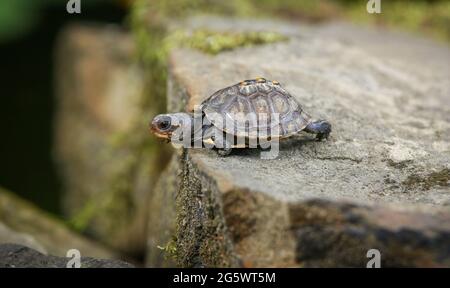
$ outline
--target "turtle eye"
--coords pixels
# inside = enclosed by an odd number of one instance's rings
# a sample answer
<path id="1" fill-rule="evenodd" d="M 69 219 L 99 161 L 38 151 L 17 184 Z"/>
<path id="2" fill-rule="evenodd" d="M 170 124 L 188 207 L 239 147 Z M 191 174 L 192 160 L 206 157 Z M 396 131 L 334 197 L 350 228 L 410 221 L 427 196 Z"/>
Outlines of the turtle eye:
<path id="1" fill-rule="evenodd" d="M 158 126 L 159 129 L 164 131 L 165 130 L 169 129 L 171 126 L 171 121 L 170 117 L 165 117 L 159 121 Z"/>

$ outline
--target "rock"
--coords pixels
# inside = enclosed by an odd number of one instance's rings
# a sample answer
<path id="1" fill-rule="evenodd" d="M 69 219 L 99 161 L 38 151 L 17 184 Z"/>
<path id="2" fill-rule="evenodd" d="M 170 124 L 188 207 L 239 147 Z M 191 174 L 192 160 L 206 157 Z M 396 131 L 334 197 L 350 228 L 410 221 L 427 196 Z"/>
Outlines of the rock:
<path id="1" fill-rule="evenodd" d="M 381 254 L 381 267 L 450 267 L 450 252 L 448 248 L 450 241 L 450 218 L 448 214 L 434 215 L 418 212 L 399 211 L 378 205 L 368 206 L 350 203 L 319 200 L 311 200 L 290 207 L 291 223 L 297 242 L 297 261 L 311 267 L 334 267 L 338 266 L 351 267 L 365 267 L 368 259 L 366 255 L 369 249 L 377 249 Z"/>
<path id="2" fill-rule="evenodd" d="M 21 245 L 11 244 L 0 244 L 0 268 L 66 268 L 68 263 L 72 258 L 49 256 L 27 247 Z M 119 260 L 110 260 L 98 259 L 87 257 L 81 257 L 80 261 L 81 263 L 81 268 L 133 268 L 133 265 Z"/>
<path id="3" fill-rule="evenodd" d="M 164 153 L 159 153 L 159 147 L 153 144 L 146 131 L 147 122 L 153 110 L 142 104 L 147 101 L 142 70 L 134 57 L 134 44 L 130 35 L 115 26 L 107 25 L 86 26 L 74 25 L 64 29 L 58 42 L 56 58 L 57 107 L 55 147 L 55 156 L 62 175 L 64 187 L 64 209 L 70 221 L 77 229 L 114 248 L 133 256 L 142 257 L 146 242 L 147 198 L 165 161 Z"/>
<path id="4" fill-rule="evenodd" d="M 181 266 L 340 266 L 366 267 L 366 251 L 379 248 L 383 266 L 450 266 L 450 226 L 449 150 L 450 136 L 450 111 L 448 106 L 450 50 L 435 43 L 403 35 L 342 24 L 317 26 L 292 25 L 280 22 L 235 20 L 199 17 L 176 24 L 189 30 L 206 27 L 216 31 L 274 31 L 288 36 L 290 41 L 238 49 L 213 56 L 189 49 L 174 49 L 170 56 L 168 111 L 191 111 L 194 106 L 220 88 L 258 76 L 278 81 L 304 105 L 304 109 L 315 117 L 329 120 L 334 128 L 329 141 L 317 142 L 308 134 L 282 143 L 277 160 L 263 160 L 258 149 L 240 150 L 225 158 L 218 157 L 214 151 L 187 149 L 180 159 L 181 174 L 179 187 L 169 189 L 176 192 L 176 229 L 174 233 L 177 263 Z M 170 211 L 166 217 L 174 217 Z"/>
<path id="5" fill-rule="evenodd" d="M 115 253 L 94 242 L 83 237 L 68 228 L 64 223 L 22 199 L 7 191 L 0 188 L 0 243 L 14 243 L 24 245 L 45 254 L 47 253 L 58 256 L 65 256 L 68 250 L 73 249 L 78 249 L 83 256 L 112 259 L 120 257 Z"/>
<path id="6" fill-rule="evenodd" d="M 20 233 L 13 230 L 8 227 L 2 223 L 0 223 L 0 243 L 4 244 L 7 243 L 14 243 L 26 246 L 34 249 L 43 254 L 47 254 L 47 253 L 44 247 L 36 241 L 34 237 L 30 235 L 24 233 Z"/>

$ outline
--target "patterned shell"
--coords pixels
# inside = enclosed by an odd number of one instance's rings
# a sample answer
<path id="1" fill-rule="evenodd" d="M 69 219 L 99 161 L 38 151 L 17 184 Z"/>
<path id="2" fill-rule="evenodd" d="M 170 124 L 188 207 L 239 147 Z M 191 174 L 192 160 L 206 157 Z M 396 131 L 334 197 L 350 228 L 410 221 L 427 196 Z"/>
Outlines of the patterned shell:
<path id="1" fill-rule="evenodd" d="M 246 80 L 234 85 L 227 87 L 216 92 L 202 103 L 201 108 L 208 119 L 215 126 L 226 132 L 239 137 L 246 137 L 250 138 L 261 137 L 268 135 L 282 138 L 290 136 L 297 133 L 302 130 L 310 123 L 311 119 L 309 115 L 303 111 L 300 104 L 276 81 L 269 81 L 263 78 L 257 78 L 252 80 Z"/>

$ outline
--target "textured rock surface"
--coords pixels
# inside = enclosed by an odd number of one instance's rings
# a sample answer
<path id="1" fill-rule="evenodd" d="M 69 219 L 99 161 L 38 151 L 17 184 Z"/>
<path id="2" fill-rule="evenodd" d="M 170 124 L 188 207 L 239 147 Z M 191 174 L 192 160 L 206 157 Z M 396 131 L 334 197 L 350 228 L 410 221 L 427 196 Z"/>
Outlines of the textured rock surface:
<path id="1" fill-rule="evenodd" d="M 176 259 L 181 266 L 237 266 L 365 266 L 365 251 L 378 247 L 382 255 L 382 265 L 421 266 L 449 266 L 450 229 L 448 225 L 450 217 L 450 110 L 448 104 L 450 92 L 450 49 L 428 41 L 382 31 L 371 31 L 342 24 L 314 27 L 291 25 L 276 22 L 230 21 L 223 19 L 195 18 L 177 25 L 190 29 L 205 27 L 214 30 L 240 30 L 277 31 L 290 37 L 287 42 L 240 49 L 211 56 L 187 49 L 174 50 L 170 57 L 169 111 L 188 111 L 218 89 L 257 76 L 280 81 L 314 117 L 328 119 L 334 127 L 330 141 L 316 142 L 306 134 L 282 144 L 277 160 L 260 160 L 260 151 L 254 149 L 237 151 L 227 158 L 220 158 L 212 151 L 189 150 L 181 157 L 182 179 L 177 195 Z"/>
<path id="2" fill-rule="evenodd" d="M 24 246 L 13 244 L 0 244 L 0 268 L 66 268 L 68 262 L 71 258 L 60 257 L 45 255 L 35 250 Z M 117 260 L 110 260 L 98 259 L 87 257 L 81 257 L 81 268 L 132 268 L 132 264 Z"/>
<path id="3" fill-rule="evenodd" d="M 58 110 L 56 124 L 55 153 L 61 171 L 65 189 L 64 204 L 69 219 L 78 229 L 111 246 L 132 255 L 142 255 L 145 248 L 145 237 L 147 214 L 147 199 L 163 161 L 157 151 L 160 147 L 152 145 L 145 129 L 151 110 L 144 107 L 145 97 L 143 73 L 133 57 L 134 45 L 130 35 L 113 26 L 70 26 L 63 32 L 58 45 L 56 58 Z"/>
<path id="4" fill-rule="evenodd" d="M 381 254 L 381 267 L 446 267 L 450 266 L 450 253 L 449 249 L 450 237 L 450 218 L 448 214 L 436 215 L 432 216 L 426 213 L 389 209 L 380 205 L 369 206 L 319 200 L 311 200 L 290 207 L 291 226 L 297 241 L 296 255 L 298 263 L 303 263 L 307 266 L 333 267 L 340 266 L 352 266 L 365 267 L 368 260 L 366 254 L 369 249 L 378 249 Z"/>
<path id="5" fill-rule="evenodd" d="M 96 243 L 87 239 L 72 231 L 63 223 L 27 202 L 19 198 L 13 194 L 0 188 L 0 243 L 15 243 L 27 246 L 41 252 L 64 257 L 69 249 L 77 249 L 85 256 L 113 259 L 119 256 Z"/>

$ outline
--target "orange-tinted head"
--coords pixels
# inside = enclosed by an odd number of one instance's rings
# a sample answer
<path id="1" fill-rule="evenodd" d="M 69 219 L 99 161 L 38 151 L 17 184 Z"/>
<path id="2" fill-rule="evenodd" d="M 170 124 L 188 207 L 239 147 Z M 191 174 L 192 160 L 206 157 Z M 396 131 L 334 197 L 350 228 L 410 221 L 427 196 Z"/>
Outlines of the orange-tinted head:
<path id="1" fill-rule="evenodd" d="M 151 121 L 150 126 L 150 130 L 153 134 L 159 138 L 165 139 L 167 140 L 171 140 L 172 135 L 178 130 L 178 134 L 183 132 L 182 129 L 178 129 L 179 128 L 183 128 L 183 125 L 189 125 L 190 129 L 191 121 L 190 123 L 191 115 L 184 113 L 176 113 L 172 114 L 162 114 L 158 115 Z"/>

